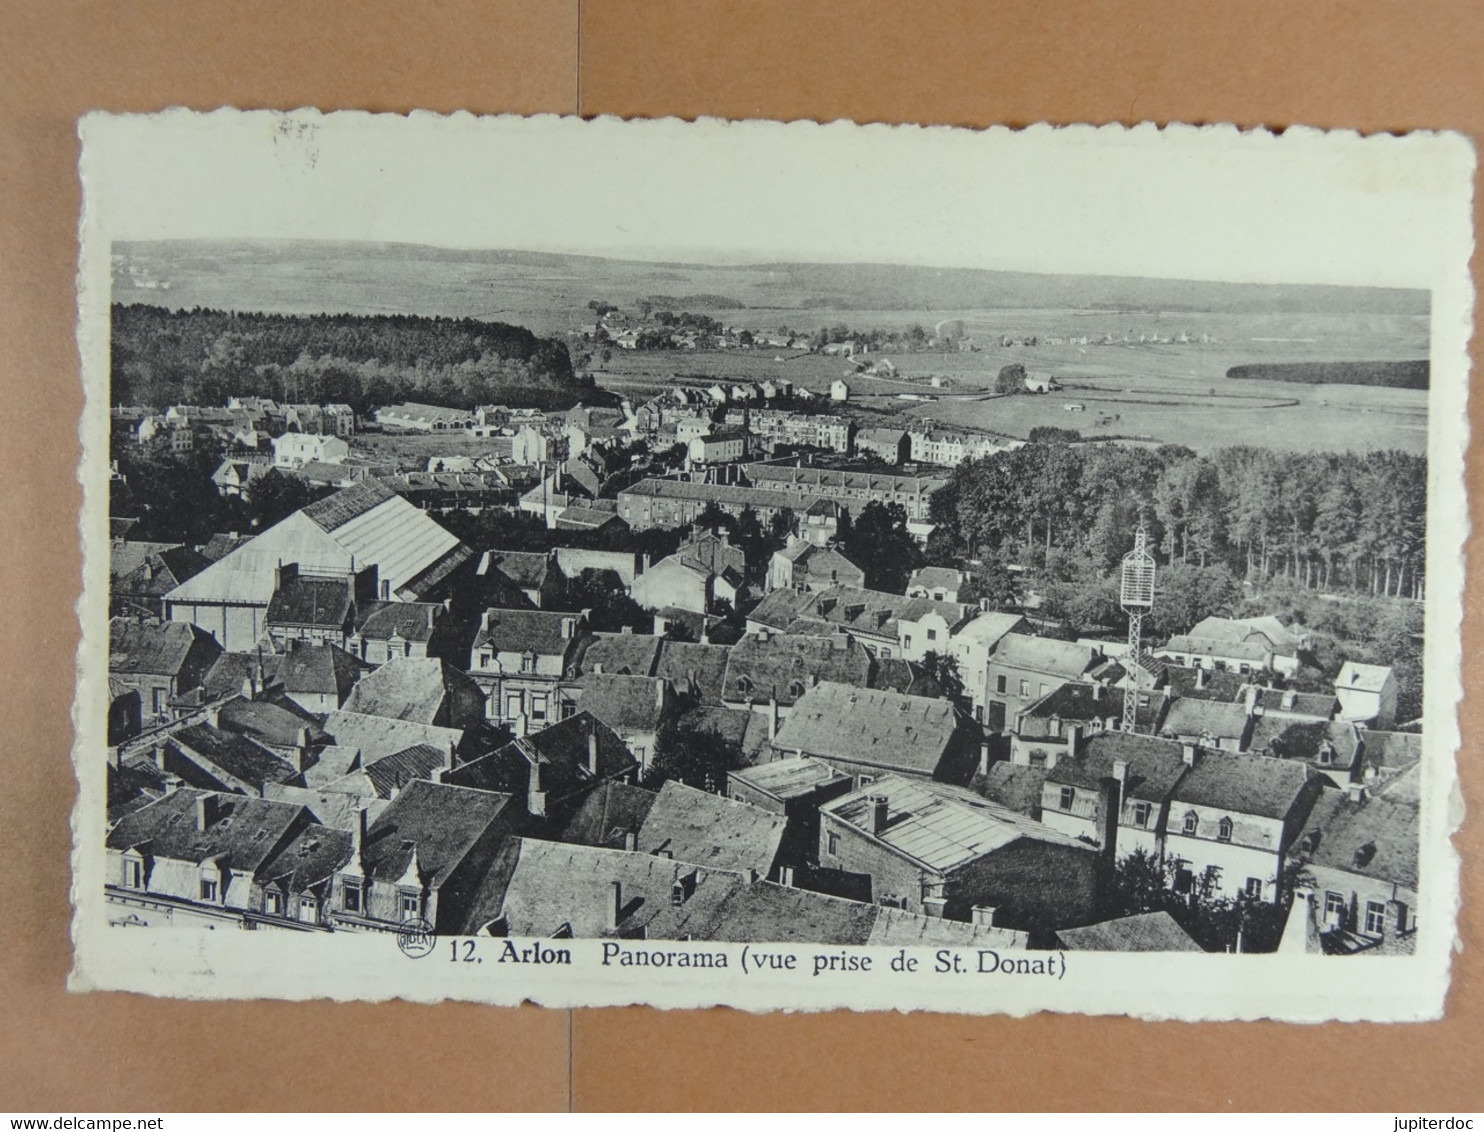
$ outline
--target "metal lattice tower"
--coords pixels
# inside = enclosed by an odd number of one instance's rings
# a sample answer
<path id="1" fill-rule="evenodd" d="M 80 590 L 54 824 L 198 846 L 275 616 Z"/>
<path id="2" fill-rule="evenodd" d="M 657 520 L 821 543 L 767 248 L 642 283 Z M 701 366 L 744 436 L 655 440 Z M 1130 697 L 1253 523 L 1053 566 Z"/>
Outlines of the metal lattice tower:
<path id="1" fill-rule="evenodd" d="M 1154 597 L 1155 561 L 1147 548 L 1147 535 L 1142 521 L 1135 535 L 1134 547 L 1122 560 L 1120 579 L 1120 605 L 1127 615 L 1129 624 L 1129 657 L 1135 668 L 1131 674 L 1134 678 L 1134 686 L 1124 693 L 1122 728 L 1126 731 L 1133 732 L 1136 724 L 1139 688 L 1138 669 L 1141 665 L 1142 641 L 1142 622 L 1145 614 L 1152 608 Z"/>

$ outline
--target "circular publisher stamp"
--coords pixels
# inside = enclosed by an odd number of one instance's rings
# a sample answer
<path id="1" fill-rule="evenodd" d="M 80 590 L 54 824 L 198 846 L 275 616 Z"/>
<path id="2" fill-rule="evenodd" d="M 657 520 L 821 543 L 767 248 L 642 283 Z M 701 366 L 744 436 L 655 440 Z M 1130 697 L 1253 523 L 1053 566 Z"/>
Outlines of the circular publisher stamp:
<path id="1" fill-rule="evenodd" d="M 405 920 L 397 929 L 397 944 L 404 954 L 411 958 L 425 957 L 435 949 L 434 926 L 422 916 Z"/>

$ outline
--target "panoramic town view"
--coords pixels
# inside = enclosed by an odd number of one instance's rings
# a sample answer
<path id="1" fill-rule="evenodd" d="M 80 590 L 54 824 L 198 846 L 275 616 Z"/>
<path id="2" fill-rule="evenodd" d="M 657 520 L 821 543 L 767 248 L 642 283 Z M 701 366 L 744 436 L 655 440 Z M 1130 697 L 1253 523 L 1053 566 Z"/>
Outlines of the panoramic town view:
<path id="1" fill-rule="evenodd" d="M 113 245 L 108 720 L 106 902 L 114 926 L 519 937 L 1221 953 L 1408 954 L 1416 944 L 1427 483 L 1429 302 L 1425 292 L 1046 275 L 866 264 L 709 265 L 402 245 L 239 240 Z"/>

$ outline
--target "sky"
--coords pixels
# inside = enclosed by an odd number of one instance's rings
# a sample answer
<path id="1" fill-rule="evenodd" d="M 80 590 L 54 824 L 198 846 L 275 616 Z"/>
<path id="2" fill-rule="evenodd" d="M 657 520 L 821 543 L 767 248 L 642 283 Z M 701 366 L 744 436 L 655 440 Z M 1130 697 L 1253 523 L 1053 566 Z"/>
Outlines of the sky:
<path id="1" fill-rule="evenodd" d="M 1023 131 L 874 126 L 509 117 L 173 111 L 154 116 L 89 116 L 81 126 L 87 223 L 110 239 L 303 238 L 397 241 L 463 248 L 513 248 L 642 259 L 726 263 L 786 261 L 904 263 L 935 266 L 1261 282 L 1433 287 L 1444 264 L 1456 271 L 1470 218 L 1456 187 L 1472 168 L 1472 150 L 1458 136 L 1403 138 L 1291 130 L 1280 136 L 1216 128 L 1035 127 Z"/>

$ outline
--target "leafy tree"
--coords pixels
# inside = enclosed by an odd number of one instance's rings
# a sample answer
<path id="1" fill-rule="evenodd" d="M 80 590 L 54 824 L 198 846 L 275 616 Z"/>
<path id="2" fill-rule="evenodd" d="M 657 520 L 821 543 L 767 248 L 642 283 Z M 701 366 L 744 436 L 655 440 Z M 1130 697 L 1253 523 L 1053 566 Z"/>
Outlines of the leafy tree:
<path id="1" fill-rule="evenodd" d="M 595 631 L 618 632 L 625 628 L 644 633 L 651 631 L 654 621 L 653 614 L 643 608 L 629 596 L 620 578 L 609 570 L 586 569 L 570 581 L 561 603 L 569 611 L 590 610 L 589 623 Z"/>
<path id="2" fill-rule="evenodd" d="M 929 650 L 918 662 L 923 671 L 935 681 L 942 690 L 944 697 L 948 699 L 962 712 L 968 716 L 971 712 L 971 702 L 967 694 L 957 658 L 949 654 Z"/>
<path id="3" fill-rule="evenodd" d="M 1024 365 L 1020 363 L 1011 363 L 1001 368 L 995 380 L 994 389 L 995 393 L 1010 394 L 1027 392 L 1025 382 L 1028 375 Z"/>
<path id="4" fill-rule="evenodd" d="M 642 782 L 647 789 L 658 789 L 665 781 L 674 780 L 695 788 L 718 794 L 725 794 L 728 770 L 737 764 L 738 754 L 724 737 L 713 732 L 680 728 L 672 722 L 666 722 L 657 734 L 653 761 Z"/>
<path id="5" fill-rule="evenodd" d="M 896 593 L 904 592 L 909 575 L 922 563 L 921 551 L 906 528 L 907 520 L 905 509 L 898 503 L 884 504 L 872 500 L 855 516 L 843 541 L 845 556 L 864 570 L 866 587 Z"/>
<path id="6" fill-rule="evenodd" d="M 260 531 L 272 526 L 301 508 L 329 493 L 327 489 L 316 489 L 300 478 L 272 469 L 248 485 L 244 492 L 252 528 Z"/>

